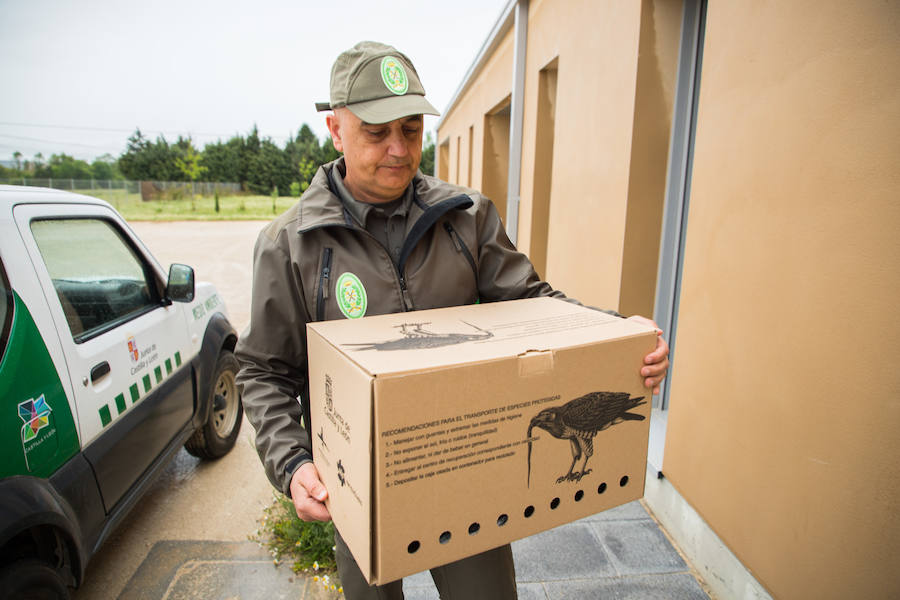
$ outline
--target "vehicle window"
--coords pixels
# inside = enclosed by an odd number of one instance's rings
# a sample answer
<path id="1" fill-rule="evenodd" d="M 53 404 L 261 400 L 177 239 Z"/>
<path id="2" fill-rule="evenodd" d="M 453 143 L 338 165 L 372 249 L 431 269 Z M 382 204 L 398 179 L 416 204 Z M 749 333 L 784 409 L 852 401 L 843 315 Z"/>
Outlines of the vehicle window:
<path id="1" fill-rule="evenodd" d="M 13 308 L 13 304 L 12 292 L 8 281 L 3 263 L 0 260 L 0 361 L 3 357 L 8 343 L 11 326 Z"/>
<path id="2" fill-rule="evenodd" d="M 53 283 L 75 341 L 80 343 L 159 305 L 159 297 L 146 265 L 112 224 L 102 219 L 78 218 L 38 220 L 31 222 L 32 232 Z"/>

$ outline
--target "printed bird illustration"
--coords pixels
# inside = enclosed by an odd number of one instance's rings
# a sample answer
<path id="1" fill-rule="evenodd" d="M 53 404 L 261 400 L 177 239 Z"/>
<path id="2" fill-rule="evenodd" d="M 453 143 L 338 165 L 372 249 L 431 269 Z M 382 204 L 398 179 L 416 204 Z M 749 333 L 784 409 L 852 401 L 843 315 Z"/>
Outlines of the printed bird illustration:
<path id="1" fill-rule="evenodd" d="M 461 322 L 478 331 L 480 333 L 435 333 L 424 328 L 428 323 L 404 323 L 395 327 L 400 329 L 403 337 L 382 342 L 370 343 L 355 343 L 341 344 L 346 347 L 351 347 L 356 350 L 373 350 L 382 351 L 424 349 L 447 346 L 472 341 L 482 341 L 493 337 L 493 333 L 464 321 Z"/>
<path id="2" fill-rule="evenodd" d="M 570 441 L 573 458 L 567 474 L 557 478 L 557 484 L 566 481 L 578 481 L 592 471 L 585 466 L 593 453 L 593 439 L 598 432 L 624 421 L 645 420 L 645 416 L 627 411 L 646 403 L 643 397 L 631 398 L 629 393 L 596 391 L 576 398 L 561 406 L 546 408 L 540 411 L 530 422 L 527 433 L 528 445 L 528 484 L 530 488 L 530 472 L 533 428 L 537 427 L 544 430 L 557 439 L 566 439 Z M 579 472 L 572 473 L 576 463 L 583 454 L 584 461 Z"/>

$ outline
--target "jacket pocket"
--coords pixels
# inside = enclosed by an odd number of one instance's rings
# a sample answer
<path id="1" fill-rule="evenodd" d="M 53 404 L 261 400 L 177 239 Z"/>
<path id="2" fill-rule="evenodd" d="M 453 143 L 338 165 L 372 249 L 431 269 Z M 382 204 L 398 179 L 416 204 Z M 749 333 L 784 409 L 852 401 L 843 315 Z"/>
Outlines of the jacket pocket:
<path id="1" fill-rule="evenodd" d="M 333 250 L 331 247 L 324 248 L 318 284 L 318 290 L 316 300 L 316 321 L 320 321 L 324 320 L 325 314 L 325 304 L 329 297 L 329 291 Z"/>

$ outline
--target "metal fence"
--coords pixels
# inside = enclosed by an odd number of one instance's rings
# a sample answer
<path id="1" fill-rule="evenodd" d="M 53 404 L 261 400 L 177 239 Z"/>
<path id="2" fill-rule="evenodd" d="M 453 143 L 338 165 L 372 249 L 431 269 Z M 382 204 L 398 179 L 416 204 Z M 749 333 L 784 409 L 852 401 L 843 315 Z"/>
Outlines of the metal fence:
<path id="1" fill-rule="evenodd" d="M 89 193 L 93 191 L 116 190 L 121 190 L 126 193 L 140 193 L 143 200 L 162 198 L 172 198 L 189 197 L 197 195 L 203 196 L 232 194 L 240 193 L 242 189 L 241 184 L 237 183 L 217 182 L 188 182 L 154 181 L 74 179 L 31 178 L 23 177 L 21 178 L 0 178 L 0 183 L 4 184 L 34 186 Z"/>

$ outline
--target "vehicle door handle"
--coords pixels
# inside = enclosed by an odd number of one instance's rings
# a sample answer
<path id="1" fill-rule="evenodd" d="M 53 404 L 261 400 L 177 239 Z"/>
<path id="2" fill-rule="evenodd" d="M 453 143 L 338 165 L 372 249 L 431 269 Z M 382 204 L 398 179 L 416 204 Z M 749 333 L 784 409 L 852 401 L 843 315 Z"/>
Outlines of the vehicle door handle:
<path id="1" fill-rule="evenodd" d="M 111 369 L 109 364 L 106 360 L 94 366 L 91 370 L 90 373 L 91 382 L 94 383 L 98 380 L 110 373 Z"/>

